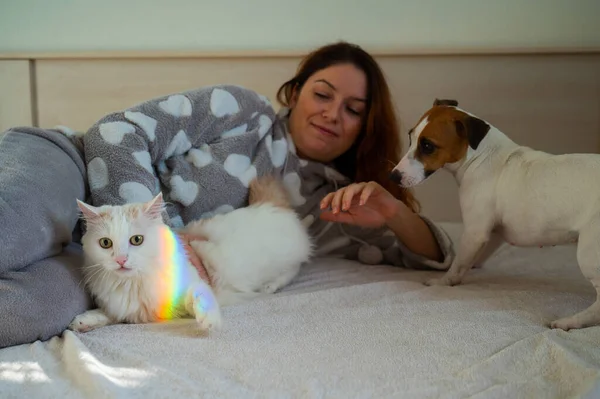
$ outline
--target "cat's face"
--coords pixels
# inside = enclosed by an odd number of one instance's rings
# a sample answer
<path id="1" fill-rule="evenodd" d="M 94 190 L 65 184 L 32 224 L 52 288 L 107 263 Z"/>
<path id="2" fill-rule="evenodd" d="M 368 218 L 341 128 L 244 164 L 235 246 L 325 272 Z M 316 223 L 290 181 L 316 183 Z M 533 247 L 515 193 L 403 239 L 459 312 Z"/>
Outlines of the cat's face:
<path id="1" fill-rule="evenodd" d="M 137 203 L 120 206 L 110 206 L 94 207 L 77 200 L 88 230 L 82 238 L 82 242 L 85 253 L 93 268 L 100 267 L 111 273 L 117 273 L 123 276 L 135 276 L 152 271 L 152 266 L 160 255 L 161 242 L 160 238 L 166 227 L 163 222 L 161 215 L 164 204 L 161 193 L 152 200 L 146 203 Z"/>

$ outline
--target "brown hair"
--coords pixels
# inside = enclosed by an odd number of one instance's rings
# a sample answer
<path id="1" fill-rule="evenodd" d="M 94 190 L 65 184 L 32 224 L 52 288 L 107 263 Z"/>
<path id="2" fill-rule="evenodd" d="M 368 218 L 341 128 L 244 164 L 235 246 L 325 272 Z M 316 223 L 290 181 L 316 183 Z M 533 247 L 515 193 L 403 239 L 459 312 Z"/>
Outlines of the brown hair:
<path id="1" fill-rule="evenodd" d="M 401 188 L 390 180 L 389 175 L 392 168 L 399 162 L 402 151 L 397 118 L 395 114 L 390 92 L 384 75 L 374 58 L 357 45 L 341 41 L 321 47 L 310 53 L 302 60 L 294 77 L 283 84 L 277 92 L 277 99 L 283 105 L 289 107 L 295 89 L 300 90 L 309 77 L 318 71 L 337 64 L 349 63 L 363 71 L 367 79 L 367 113 L 360 133 L 355 142 L 348 151 L 337 158 L 333 163 L 340 172 L 357 182 L 375 181 L 407 205 L 414 211 L 418 211 L 419 204 L 410 190 Z"/>

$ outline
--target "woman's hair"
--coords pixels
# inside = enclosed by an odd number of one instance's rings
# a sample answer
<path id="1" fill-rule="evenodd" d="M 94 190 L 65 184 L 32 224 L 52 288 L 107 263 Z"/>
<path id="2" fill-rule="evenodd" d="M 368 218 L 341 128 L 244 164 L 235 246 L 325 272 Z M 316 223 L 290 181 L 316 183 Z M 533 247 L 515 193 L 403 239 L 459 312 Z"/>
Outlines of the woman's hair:
<path id="1" fill-rule="evenodd" d="M 333 161 L 334 166 L 342 173 L 357 182 L 375 181 L 407 205 L 414 211 L 418 211 L 419 204 L 411 191 L 400 187 L 389 179 L 390 170 L 400 161 L 402 151 L 398 123 L 394 110 L 390 92 L 384 74 L 372 56 L 358 46 L 343 41 L 321 47 L 307 55 L 301 62 L 295 76 L 280 87 L 277 93 L 277 99 L 283 105 L 289 107 L 295 89 L 299 91 L 310 76 L 320 70 L 339 64 L 351 64 L 363 71 L 367 80 L 367 111 L 361 131 L 350 149 Z"/>

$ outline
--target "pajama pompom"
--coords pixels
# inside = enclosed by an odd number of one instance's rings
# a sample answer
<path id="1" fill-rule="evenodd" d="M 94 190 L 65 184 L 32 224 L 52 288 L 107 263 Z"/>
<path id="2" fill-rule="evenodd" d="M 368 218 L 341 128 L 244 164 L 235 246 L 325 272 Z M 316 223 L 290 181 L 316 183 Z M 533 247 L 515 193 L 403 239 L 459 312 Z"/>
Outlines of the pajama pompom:
<path id="1" fill-rule="evenodd" d="M 380 264 L 383 260 L 383 254 L 381 250 L 377 247 L 372 245 L 364 245 L 360 247 L 358 253 L 358 257 L 359 261 L 365 264 L 369 264 L 373 265 Z"/>

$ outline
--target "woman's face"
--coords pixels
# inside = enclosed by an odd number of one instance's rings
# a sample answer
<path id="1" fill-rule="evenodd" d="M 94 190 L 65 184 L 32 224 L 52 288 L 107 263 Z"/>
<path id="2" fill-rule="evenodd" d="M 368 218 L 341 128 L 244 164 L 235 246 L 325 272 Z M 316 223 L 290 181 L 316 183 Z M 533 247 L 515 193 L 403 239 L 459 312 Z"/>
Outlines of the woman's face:
<path id="1" fill-rule="evenodd" d="M 291 113 L 289 120 L 289 129 L 298 153 L 299 157 L 326 163 L 331 162 L 350 148 L 359 134 L 364 120 L 366 109 L 367 86 L 366 75 L 352 64 L 339 64 L 317 71 L 307 80 L 299 92 L 295 91 L 290 105 Z"/>

